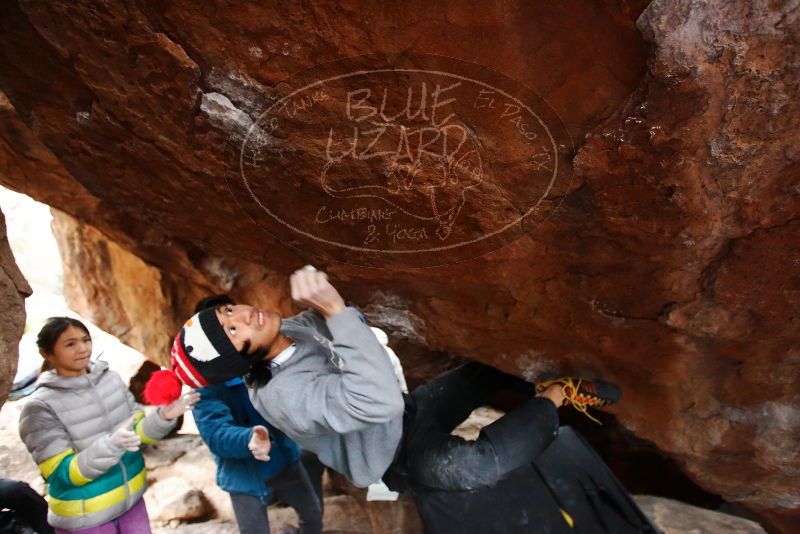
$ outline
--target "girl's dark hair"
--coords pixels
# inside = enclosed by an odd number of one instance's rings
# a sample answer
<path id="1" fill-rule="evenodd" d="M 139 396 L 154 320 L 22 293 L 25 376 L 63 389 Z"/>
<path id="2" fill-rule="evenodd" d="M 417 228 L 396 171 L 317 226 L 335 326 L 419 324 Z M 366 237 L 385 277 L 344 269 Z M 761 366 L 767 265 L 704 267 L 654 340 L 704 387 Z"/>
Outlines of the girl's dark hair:
<path id="1" fill-rule="evenodd" d="M 48 354 L 52 354 L 55 345 L 59 337 L 71 326 L 81 329 L 88 335 L 90 335 L 88 328 L 80 321 L 76 319 L 68 317 L 51 317 L 46 320 L 44 325 L 39 332 L 37 338 L 37 346 L 44 352 Z"/>
<path id="2" fill-rule="evenodd" d="M 52 354 L 56 343 L 60 336 L 71 326 L 81 329 L 90 337 L 90 334 L 87 327 L 80 321 L 76 319 L 68 317 L 52 317 L 47 319 L 44 325 L 39 332 L 37 338 L 37 347 L 46 354 Z M 51 368 L 47 360 L 41 364 L 40 372 L 45 372 Z"/>

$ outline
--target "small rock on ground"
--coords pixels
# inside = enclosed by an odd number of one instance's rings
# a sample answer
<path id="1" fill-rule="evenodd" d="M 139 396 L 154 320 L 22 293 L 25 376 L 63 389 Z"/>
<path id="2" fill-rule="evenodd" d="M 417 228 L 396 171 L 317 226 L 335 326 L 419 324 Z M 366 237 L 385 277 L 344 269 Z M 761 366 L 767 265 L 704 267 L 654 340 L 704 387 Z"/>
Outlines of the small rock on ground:
<path id="1" fill-rule="evenodd" d="M 664 534 L 766 534 L 765 530 L 758 524 L 750 520 L 690 505 L 662 497 L 641 495 L 633 497 L 642 510 Z"/>

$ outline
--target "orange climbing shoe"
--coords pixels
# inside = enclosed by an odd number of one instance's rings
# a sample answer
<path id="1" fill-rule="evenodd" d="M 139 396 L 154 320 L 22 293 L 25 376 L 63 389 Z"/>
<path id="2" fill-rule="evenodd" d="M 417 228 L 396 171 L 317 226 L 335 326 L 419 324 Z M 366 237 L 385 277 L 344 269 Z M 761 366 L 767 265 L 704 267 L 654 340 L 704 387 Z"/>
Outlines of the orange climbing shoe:
<path id="1" fill-rule="evenodd" d="M 603 380 L 588 380 L 571 377 L 556 377 L 545 375 L 536 380 L 536 393 L 541 393 L 553 384 L 561 384 L 566 398 L 565 402 L 572 405 L 576 409 L 597 423 L 603 424 L 587 412 L 589 407 L 597 408 L 618 403 L 622 395 L 622 391 L 618 386 Z"/>

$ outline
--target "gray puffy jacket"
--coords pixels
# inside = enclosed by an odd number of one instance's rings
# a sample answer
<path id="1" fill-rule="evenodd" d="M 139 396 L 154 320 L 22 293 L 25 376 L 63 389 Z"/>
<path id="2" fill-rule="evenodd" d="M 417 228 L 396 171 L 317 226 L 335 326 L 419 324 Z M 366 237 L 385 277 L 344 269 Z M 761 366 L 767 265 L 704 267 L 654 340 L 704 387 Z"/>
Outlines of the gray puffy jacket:
<path id="1" fill-rule="evenodd" d="M 143 409 L 135 400 L 118 374 L 109 370 L 107 362 L 97 361 L 92 363 L 88 374 L 76 377 L 63 377 L 50 370 L 40 376 L 36 389 L 22 409 L 19 427 L 20 435 L 48 484 L 49 502 L 48 522 L 55 527 L 71 530 L 93 527 L 110 521 L 126 512 L 141 498 L 146 486 L 146 473 L 142 453 L 122 450 L 109 443 L 110 434 L 131 415 L 135 416 L 134 429 L 144 443 L 153 443 L 167 434 L 176 422 L 162 419 L 155 410 L 145 417 Z"/>

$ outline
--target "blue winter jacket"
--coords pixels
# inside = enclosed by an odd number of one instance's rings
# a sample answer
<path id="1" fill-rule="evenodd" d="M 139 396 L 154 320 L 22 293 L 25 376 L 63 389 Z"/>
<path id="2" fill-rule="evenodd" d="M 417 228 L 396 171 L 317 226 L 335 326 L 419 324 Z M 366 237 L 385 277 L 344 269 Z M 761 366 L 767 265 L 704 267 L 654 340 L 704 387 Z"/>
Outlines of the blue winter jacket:
<path id="1" fill-rule="evenodd" d="M 201 399 L 194 406 L 193 413 L 200 435 L 214 456 L 217 466 L 217 485 L 229 493 L 244 493 L 258 496 L 265 502 L 271 491 L 264 483 L 289 465 L 299 461 L 300 453 L 299 447 L 288 437 L 265 421 L 250 402 L 247 389 L 240 377 L 227 382 L 198 389 Z M 252 426 L 261 425 L 268 429 L 271 440 L 270 460 L 266 462 L 255 459 L 248 447 L 252 434 Z"/>

